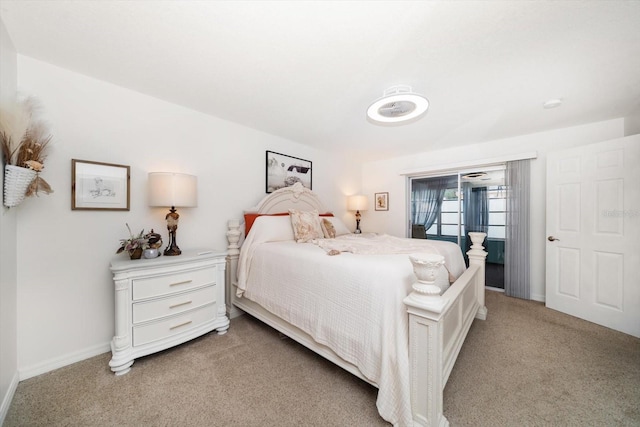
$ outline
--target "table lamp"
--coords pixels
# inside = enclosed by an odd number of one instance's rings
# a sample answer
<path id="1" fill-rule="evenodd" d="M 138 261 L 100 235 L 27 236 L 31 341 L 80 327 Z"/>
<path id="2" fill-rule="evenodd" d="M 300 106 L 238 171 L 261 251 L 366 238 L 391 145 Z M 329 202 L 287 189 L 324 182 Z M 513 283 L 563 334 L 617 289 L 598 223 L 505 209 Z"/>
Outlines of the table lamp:
<path id="1" fill-rule="evenodd" d="M 368 203 L 367 197 L 363 195 L 353 195 L 348 197 L 348 210 L 356 211 L 356 230 L 353 232 L 356 234 L 361 234 L 360 226 L 360 222 L 361 216 L 360 211 L 363 211 L 367 209 Z"/>
<path id="2" fill-rule="evenodd" d="M 167 227 L 169 234 L 169 242 L 167 247 L 164 252 L 164 256 L 171 256 L 180 255 L 181 251 L 176 242 L 176 233 L 178 226 L 179 215 L 176 210 L 176 207 L 197 207 L 197 176 L 179 173 L 165 172 L 151 172 L 148 174 L 149 184 L 149 206 L 154 207 L 170 207 L 170 212 L 166 215 Z"/>

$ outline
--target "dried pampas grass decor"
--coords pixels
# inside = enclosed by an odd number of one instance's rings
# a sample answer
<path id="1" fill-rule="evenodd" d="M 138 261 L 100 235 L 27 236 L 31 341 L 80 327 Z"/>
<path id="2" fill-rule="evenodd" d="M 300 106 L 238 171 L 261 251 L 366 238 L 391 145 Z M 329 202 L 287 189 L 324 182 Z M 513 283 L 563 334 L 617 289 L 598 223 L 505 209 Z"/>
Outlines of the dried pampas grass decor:
<path id="1" fill-rule="evenodd" d="M 44 167 L 44 161 L 46 157 L 46 152 L 52 138 L 44 121 L 39 118 L 41 107 L 34 97 L 27 97 L 16 104 L 14 109 L 10 110 L 1 109 L 0 114 L 0 143 L 4 164 L 28 169 L 35 172 L 35 176 L 26 189 L 25 193 L 17 196 L 37 196 L 39 192 L 49 194 L 53 192 L 51 186 L 39 175 Z M 11 185 L 11 180 L 5 180 L 5 206 L 15 206 L 14 202 L 7 204 L 7 195 L 15 189 L 6 188 Z M 9 198 L 22 202 L 22 198 L 13 196 Z"/>

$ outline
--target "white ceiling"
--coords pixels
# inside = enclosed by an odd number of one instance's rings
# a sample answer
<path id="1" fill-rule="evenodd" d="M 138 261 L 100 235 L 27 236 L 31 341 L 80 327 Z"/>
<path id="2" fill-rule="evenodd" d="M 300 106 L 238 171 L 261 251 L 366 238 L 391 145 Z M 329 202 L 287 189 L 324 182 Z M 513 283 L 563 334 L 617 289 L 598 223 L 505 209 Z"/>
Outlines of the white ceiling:
<path id="1" fill-rule="evenodd" d="M 365 159 L 378 159 L 587 123 L 640 113 L 640 1 L 334 1 L 330 2 L 262 1 L 28 1 L 0 0 L 0 13 L 18 53 L 317 148 L 336 150 L 349 147 Z M 418 121 L 401 126 L 380 126 L 367 121 L 365 110 L 388 86 L 407 84 L 430 100 L 429 112 Z M 544 110 L 542 103 L 551 98 L 563 98 L 562 107 Z"/>

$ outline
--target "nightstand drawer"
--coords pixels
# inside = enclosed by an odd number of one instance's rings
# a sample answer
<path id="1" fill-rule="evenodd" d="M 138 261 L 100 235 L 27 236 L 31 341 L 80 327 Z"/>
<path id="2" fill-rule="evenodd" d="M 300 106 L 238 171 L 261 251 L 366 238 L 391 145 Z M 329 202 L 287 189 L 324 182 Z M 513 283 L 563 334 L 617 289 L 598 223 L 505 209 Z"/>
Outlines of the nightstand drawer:
<path id="1" fill-rule="evenodd" d="M 156 319 L 170 315 L 176 314 L 208 304 L 216 303 L 216 286 L 214 285 L 188 292 L 160 299 L 134 303 L 132 316 L 133 318 L 133 323 L 139 323 Z"/>
<path id="2" fill-rule="evenodd" d="M 133 300 L 138 300 L 151 297 L 155 297 L 183 291 L 206 285 L 210 285 L 215 284 L 216 271 L 215 267 L 203 268 L 205 269 L 191 270 L 174 274 L 133 280 L 132 289 L 133 287 Z"/>
<path id="3" fill-rule="evenodd" d="M 164 340 L 174 335 L 189 331 L 189 330 L 215 318 L 216 314 L 216 304 L 212 304 L 193 310 L 189 311 L 181 315 L 171 317 L 141 326 L 133 326 L 133 346 L 138 346 L 150 343 L 159 340 Z"/>

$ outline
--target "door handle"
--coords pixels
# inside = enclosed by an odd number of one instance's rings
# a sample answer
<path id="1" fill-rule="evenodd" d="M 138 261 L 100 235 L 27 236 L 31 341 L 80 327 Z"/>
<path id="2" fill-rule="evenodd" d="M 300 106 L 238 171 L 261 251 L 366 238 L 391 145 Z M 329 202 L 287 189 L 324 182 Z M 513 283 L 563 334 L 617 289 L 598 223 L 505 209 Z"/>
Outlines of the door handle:
<path id="1" fill-rule="evenodd" d="M 546 239 L 551 242 L 555 241 L 559 241 L 561 239 L 558 239 L 552 236 L 550 236 Z"/>

